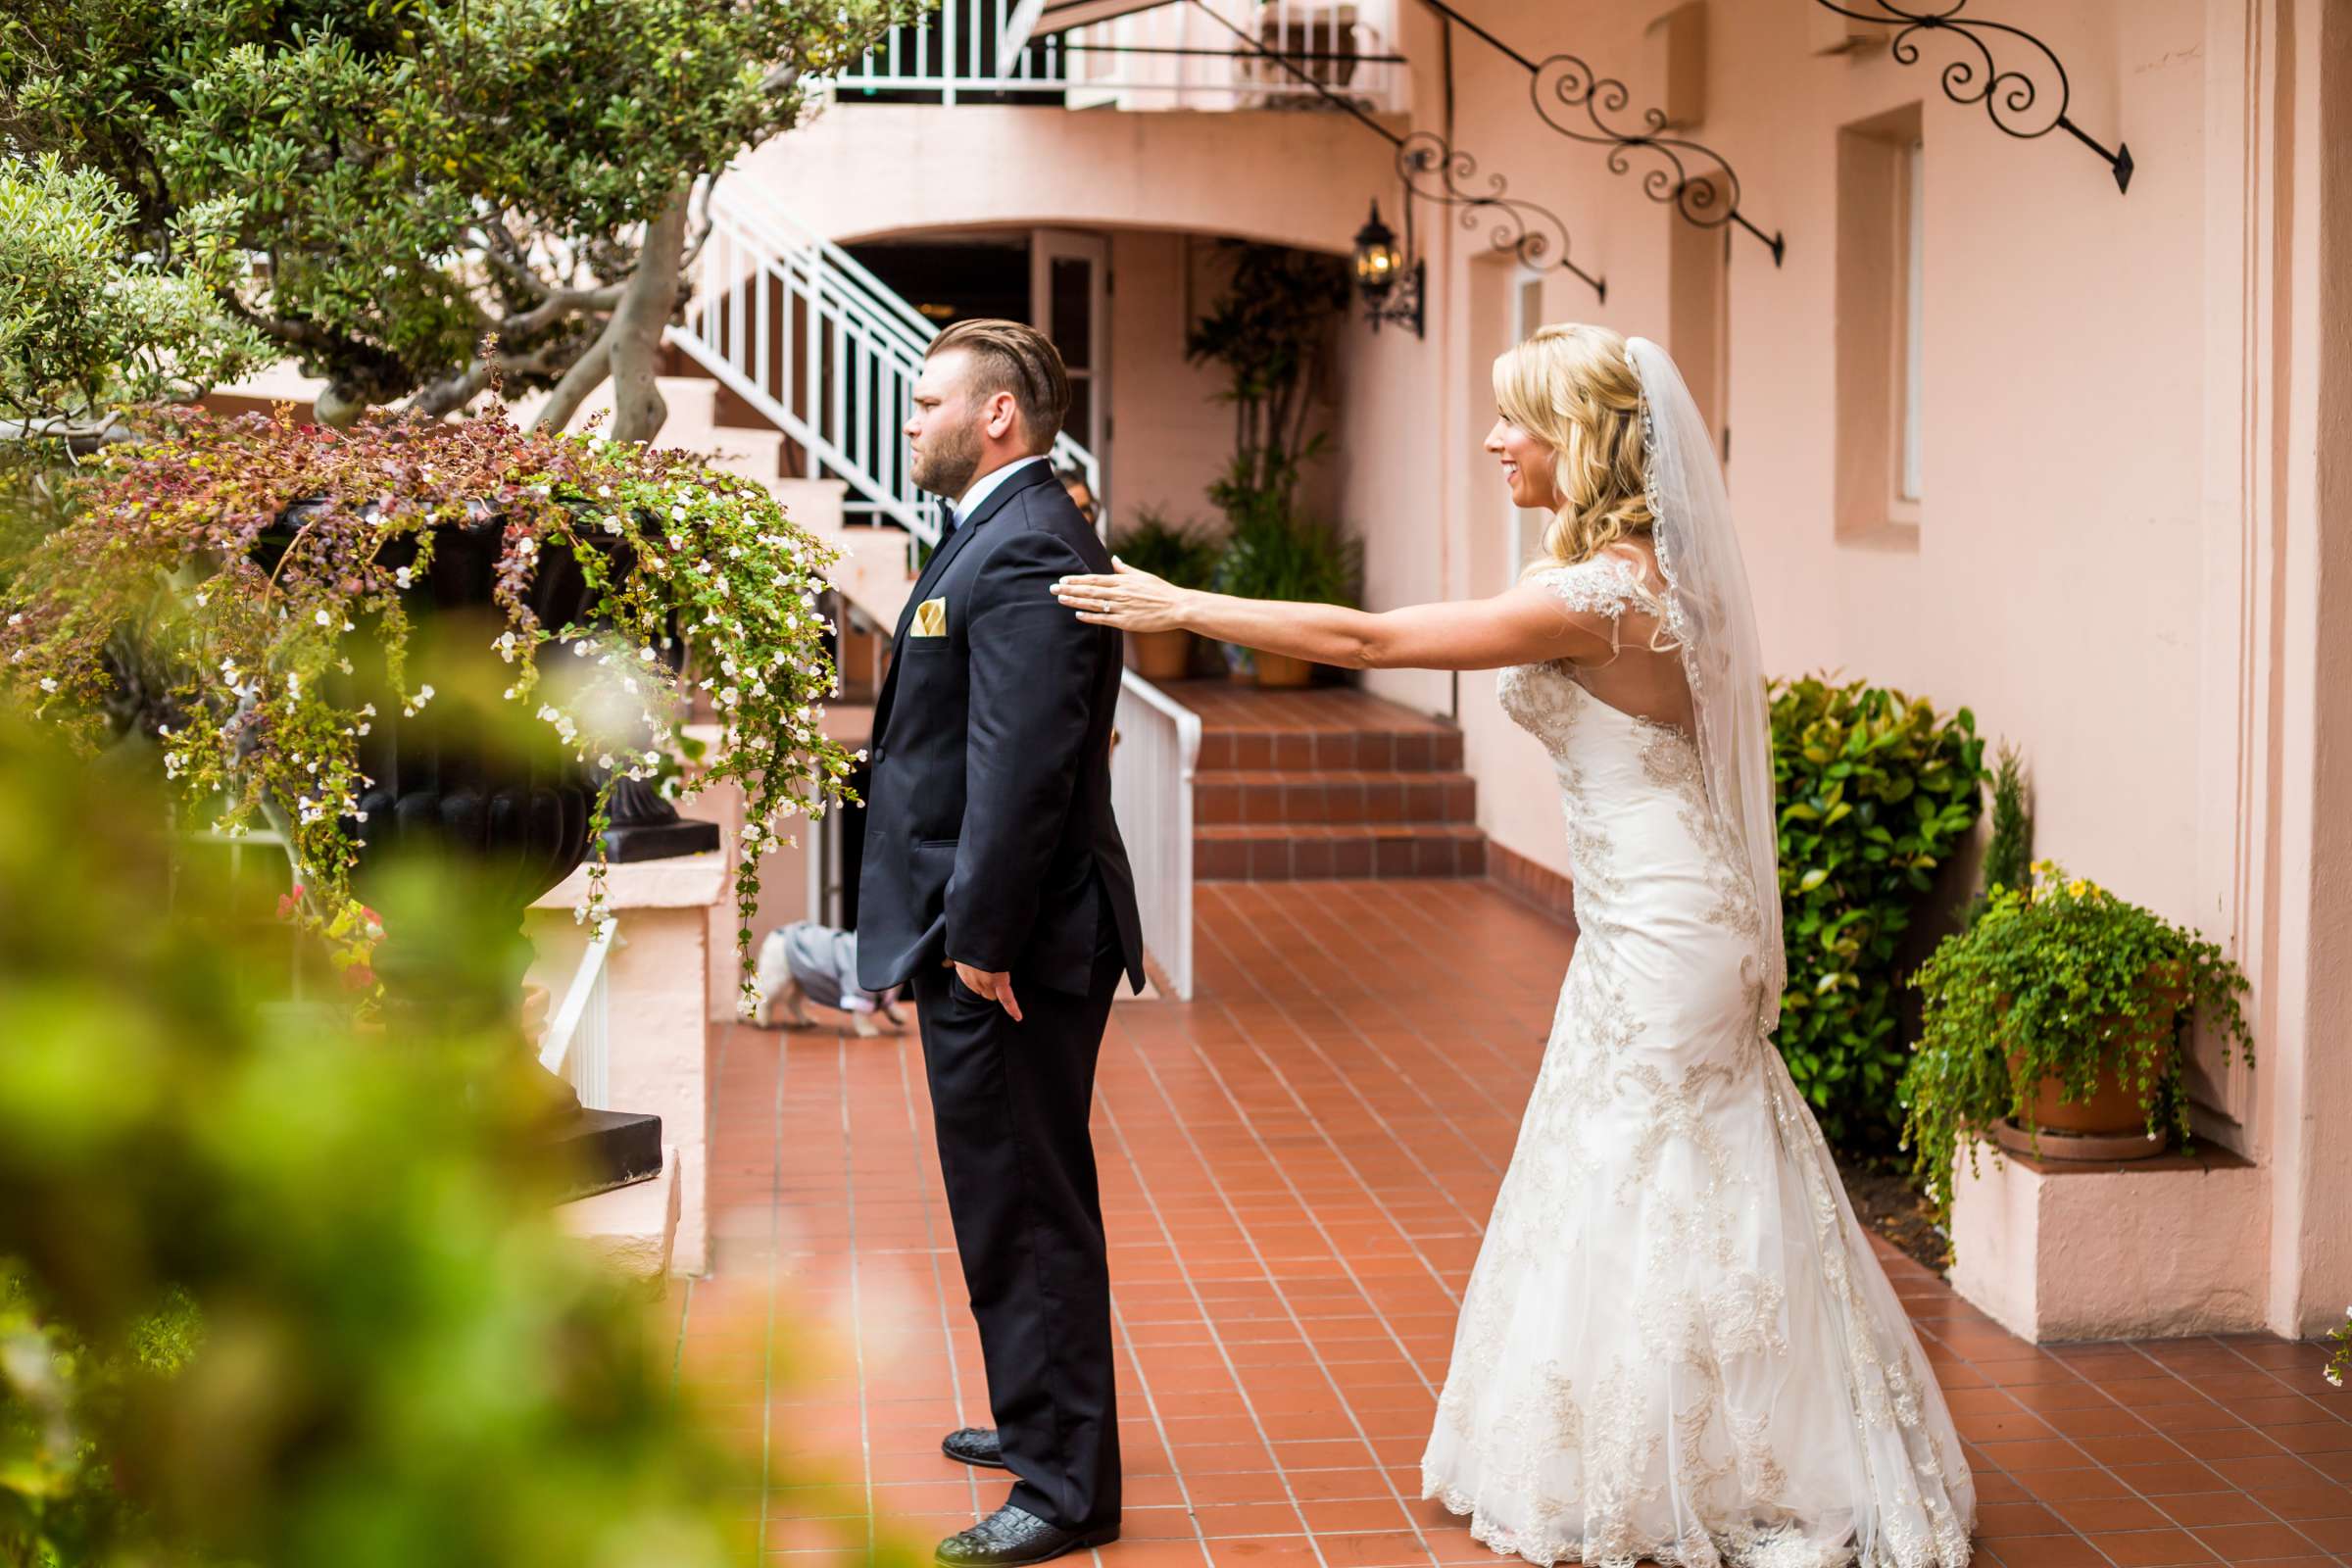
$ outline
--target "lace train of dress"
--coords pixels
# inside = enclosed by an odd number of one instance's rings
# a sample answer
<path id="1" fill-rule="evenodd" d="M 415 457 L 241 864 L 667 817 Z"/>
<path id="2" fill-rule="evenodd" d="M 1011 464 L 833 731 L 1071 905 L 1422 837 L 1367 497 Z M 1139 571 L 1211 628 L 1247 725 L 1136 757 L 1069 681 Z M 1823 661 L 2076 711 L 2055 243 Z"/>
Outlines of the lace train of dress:
<path id="1" fill-rule="evenodd" d="M 1481 1543 L 1539 1564 L 1629 1565 L 1646 1559 L 1687 1568 L 1958 1568 L 1969 1560 L 1975 1491 L 1943 1400 L 1902 1309 L 1850 1210 L 1819 1129 L 1760 1026 L 1753 886 L 1712 827 L 1695 749 L 1681 729 L 1637 718 L 1594 698 L 1564 665 L 1531 665 L 1504 672 L 1503 708 L 1547 746 L 1562 783 L 1580 930 L 1544 1062 L 1471 1279 L 1424 1468 L 1424 1494 L 1466 1516 Z M 1572 603 L 1616 579 L 1593 566 L 1566 568 L 1557 589 Z"/>

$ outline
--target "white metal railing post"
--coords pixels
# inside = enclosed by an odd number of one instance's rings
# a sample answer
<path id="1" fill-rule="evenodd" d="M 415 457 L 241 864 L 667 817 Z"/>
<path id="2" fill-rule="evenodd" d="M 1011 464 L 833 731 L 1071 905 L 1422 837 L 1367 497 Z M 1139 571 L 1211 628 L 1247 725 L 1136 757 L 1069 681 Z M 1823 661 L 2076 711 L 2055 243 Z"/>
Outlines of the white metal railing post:
<path id="1" fill-rule="evenodd" d="M 845 479 L 851 490 L 850 510 L 893 520 L 928 544 L 939 539 L 934 500 L 914 486 L 901 450 L 899 431 L 935 326 L 847 252 L 771 212 L 749 214 L 721 206 L 710 214 L 713 231 L 701 252 L 696 303 L 670 340 L 723 384 L 744 398 L 807 452 L 811 471 Z M 1084 471 L 1101 495 L 1100 462 L 1084 446 L 1063 435 L 1054 445 L 1054 460 Z M 771 325 L 767 294 L 776 293 Z"/>
<path id="2" fill-rule="evenodd" d="M 1282 66 L 1252 57 L 1228 28 L 1205 23 L 1185 4 L 1171 4 L 1036 38 L 1042 0 L 946 0 L 937 23 L 938 55 L 932 55 L 933 23 L 894 29 L 887 44 L 865 55 L 833 84 L 872 92 L 937 94 L 940 104 L 954 106 L 963 94 L 1060 96 L 1070 108 L 1114 107 L 1127 110 L 1230 110 L 1317 97 L 1316 91 Z M 1402 111 L 1407 82 L 1392 57 L 1397 35 L 1396 0 L 1199 0 L 1252 44 L 1293 56 L 1300 71 L 1375 112 Z M 1043 46 L 1033 67 L 1031 46 Z"/>
<path id="3" fill-rule="evenodd" d="M 1147 950 L 1179 999 L 1190 1000 L 1194 993 L 1194 789 L 1201 733 L 1200 718 L 1132 670 L 1124 670 L 1116 721 L 1118 740 L 1111 757 L 1113 809 L 1125 832 Z"/>
<path id="4" fill-rule="evenodd" d="M 539 1060 L 546 1069 L 565 1077 L 588 1109 L 604 1109 L 609 1092 L 609 957 L 617 941 L 617 918 L 607 916 L 592 935 L 539 1046 Z"/>

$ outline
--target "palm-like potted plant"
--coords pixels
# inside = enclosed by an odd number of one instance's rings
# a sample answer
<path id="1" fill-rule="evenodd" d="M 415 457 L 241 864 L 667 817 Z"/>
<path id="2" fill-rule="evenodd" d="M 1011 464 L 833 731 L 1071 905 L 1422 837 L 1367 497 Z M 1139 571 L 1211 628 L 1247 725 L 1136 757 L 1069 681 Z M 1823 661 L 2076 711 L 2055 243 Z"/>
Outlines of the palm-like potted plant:
<path id="1" fill-rule="evenodd" d="M 1140 510 L 1133 524 L 1113 542 L 1113 553 L 1123 564 L 1153 574 L 1181 588 L 1200 589 L 1210 587 L 1219 559 L 1219 549 L 1193 523 L 1173 523 L 1160 511 L 1149 508 Z M 1158 681 L 1181 679 L 1190 671 L 1194 635 L 1185 628 L 1128 634 L 1127 642 L 1134 654 L 1136 670 L 1147 679 Z"/>
<path id="2" fill-rule="evenodd" d="M 1217 591 L 1241 597 L 1296 603 L 1354 604 L 1361 565 L 1361 542 L 1342 535 L 1336 527 L 1278 508 L 1237 514 L 1235 530 L 1214 576 Z M 1314 665 L 1303 660 L 1254 649 L 1251 653 L 1258 686 L 1276 688 L 1303 687 L 1310 682 Z"/>
<path id="3" fill-rule="evenodd" d="M 1209 488 L 1210 498 L 1228 517 L 1232 528 L 1210 584 L 1219 592 L 1246 598 L 1298 603 L 1355 604 L 1362 563 L 1361 542 L 1346 537 L 1334 526 L 1306 516 L 1296 501 L 1299 475 L 1293 464 L 1273 466 L 1270 481 L 1248 462 L 1236 460 L 1225 476 Z M 1250 671 L 1260 687 L 1300 688 L 1312 679 L 1312 665 L 1305 661 L 1256 650 L 1237 650 L 1236 679 Z"/>
<path id="4" fill-rule="evenodd" d="M 2045 1159 L 2139 1157 L 2163 1152 L 2171 1135 L 2189 1136 L 2189 1114 L 2180 1038 L 2200 1014 L 2220 1031 L 2224 1052 L 2251 1060 L 2251 1037 L 2239 1004 L 2247 981 L 2219 948 L 2189 930 L 2042 860 L 2026 890 L 1995 886 L 1972 926 L 1942 943 L 1913 980 L 1924 994 L 1922 1042 L 1898 1089 L 1917 1173 L 1938 1210 L 1947 1210 L 1960 1144 L 1984 1139 Z"/>

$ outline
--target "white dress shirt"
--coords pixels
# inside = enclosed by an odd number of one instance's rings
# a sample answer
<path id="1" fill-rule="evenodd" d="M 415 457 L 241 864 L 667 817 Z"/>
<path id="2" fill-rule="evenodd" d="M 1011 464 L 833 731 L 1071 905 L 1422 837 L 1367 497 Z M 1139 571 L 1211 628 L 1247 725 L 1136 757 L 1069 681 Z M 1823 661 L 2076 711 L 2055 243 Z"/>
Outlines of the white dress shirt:
<path id="1" fill-rule="evenodd" d="M 1048 459 L 1041 454 L 1013 460 L 976 478 L 952 505 L 958 528 L 985 500 L 1027 465 L 1047 463 Z"/>

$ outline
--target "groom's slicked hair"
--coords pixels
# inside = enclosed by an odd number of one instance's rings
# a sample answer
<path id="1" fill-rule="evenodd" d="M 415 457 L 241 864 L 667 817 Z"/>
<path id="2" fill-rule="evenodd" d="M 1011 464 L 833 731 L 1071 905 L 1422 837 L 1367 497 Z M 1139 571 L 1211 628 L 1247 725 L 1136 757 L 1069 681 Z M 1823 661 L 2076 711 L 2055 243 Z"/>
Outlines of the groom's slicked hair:
<path id="1" fill-rule="evenodd" d="M 1031 326 L 1007 319 L 972 318 L 952 323 L 930 344 L 926 358 L 956 348 L 965 351 L 971 363 L 974 394 L 983 398 L 1004 391 L 1013 395 L 1034 452 L 1047 453 L 1060 430 L 1071 401 L 1070 382 L 1061 357 L 1050 339 Z"/>

